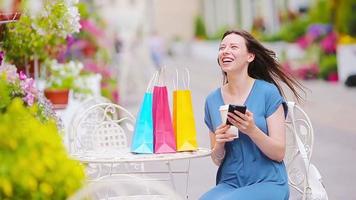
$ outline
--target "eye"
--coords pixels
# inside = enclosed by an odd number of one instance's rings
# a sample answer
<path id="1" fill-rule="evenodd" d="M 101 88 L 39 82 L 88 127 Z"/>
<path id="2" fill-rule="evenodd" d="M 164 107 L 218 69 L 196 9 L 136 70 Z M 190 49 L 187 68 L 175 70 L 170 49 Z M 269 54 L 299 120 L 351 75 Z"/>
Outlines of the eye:
<path id="1" fill-rule="evenodd" d="M 224 46 L 220 46 L 219 49 L 220 52 L 222 50 L 226 47 Z"/>
<path id="2" fill-rule="evenodd" d="M 234 45 L 230 47 L 232 48 L 230 49 L 238 49 L 238 46 Z"/>

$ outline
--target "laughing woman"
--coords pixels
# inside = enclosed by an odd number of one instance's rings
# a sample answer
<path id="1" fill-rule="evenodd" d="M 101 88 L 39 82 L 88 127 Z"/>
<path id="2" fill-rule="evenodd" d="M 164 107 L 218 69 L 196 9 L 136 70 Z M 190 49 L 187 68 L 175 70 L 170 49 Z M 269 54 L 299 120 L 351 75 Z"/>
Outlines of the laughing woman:
<path id="1" fill-rule="evenodd" d="M 238 200 L 287 200 L 289 196 L 288 178 L 283 160 L 286 146 L 285 137 L 285 118 L 287 114 L 287 108 L 281 86 L 282 82 L 291 90 L 298 100 L 301 98 L 296 89 L 303 91 L 303 86 L 292 77 L 286 74 L 276 60 L 274 52 L 267 49 L 247 32 L 243 31 L 227 31 L 223 36 L 219 47 L 218 62 L 224 77 L 224 82 L 222 87 L 215 90 L 206 98 L 205 107 L 205 122 L 210 131 L 210 136 L 212 152 L 211 156 L 214 163 L 219 166 L 216 179 L 216 186 L 202 196 L 200 200 L 225 200 L 229 199 Z M 219 107 L 228 104 L 235 104 L 248 106 L 245 114 L 236 111 L 228 114 L 228 121 L 239 130 L 239 139 L 229 130 L 230 126 L 220 119 Z"/>

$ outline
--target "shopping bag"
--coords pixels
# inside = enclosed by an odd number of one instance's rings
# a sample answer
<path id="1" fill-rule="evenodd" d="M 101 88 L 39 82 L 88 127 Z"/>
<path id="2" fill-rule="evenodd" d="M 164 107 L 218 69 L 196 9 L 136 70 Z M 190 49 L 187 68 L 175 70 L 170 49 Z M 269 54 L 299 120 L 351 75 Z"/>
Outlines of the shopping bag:
<path id="1" fill-rule="evenodd" d="M 197 150 L 198 146 L 196 136 L 196 129 L 193 110 L 191 92 L 189 89 L 189 85 L 190 79 L 189 72 L 186 68 L 186 81 L 183 76 L 182 78 L 184 86 L 181 90 L 179 87 L 178 70 L 177 73 L 177 77 L 175 85 L 175 89 L 173 93 L 173 123 L 176 139 L 177 151 L 192 151 Z"/>
<path id="2" fill-rule="evenodd" d="M 145 92 L 141 106 L 136 119 L 135 127 L 132 139 L 131 148 L 131 152 L 136 153 L 154 153 L 153 148 L 153 129 L 152 106 L 153 97 L 152 90 L 152 86 L 156 78 L 157 74 L 158 73 L 155 73 L 149 83 Z"/>
<path id="3" fill-rule="evenodd" d="M 161 68 L 156 86 L 154 86 L 153 95 L 153 114 L 154 136 L 154 153 L 167 153 L 176 152 L 176 145 L 173 127 L 172 122 L 169 105 L 167 88 L 164 81 L 165 72 L 165 68 Z"/>

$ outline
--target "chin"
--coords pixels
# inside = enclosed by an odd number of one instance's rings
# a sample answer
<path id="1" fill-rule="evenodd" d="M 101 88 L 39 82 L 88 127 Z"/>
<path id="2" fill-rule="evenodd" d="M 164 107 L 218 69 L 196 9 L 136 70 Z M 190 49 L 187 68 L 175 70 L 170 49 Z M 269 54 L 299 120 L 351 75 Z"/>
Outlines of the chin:
<path id="1" fill-rule="evenodd" d="M 222 71 L 227 72 L 233 71 L 232 70 L 233 67 L 229 65 L 222 65 L 220 66 L 222 70 Z"/>

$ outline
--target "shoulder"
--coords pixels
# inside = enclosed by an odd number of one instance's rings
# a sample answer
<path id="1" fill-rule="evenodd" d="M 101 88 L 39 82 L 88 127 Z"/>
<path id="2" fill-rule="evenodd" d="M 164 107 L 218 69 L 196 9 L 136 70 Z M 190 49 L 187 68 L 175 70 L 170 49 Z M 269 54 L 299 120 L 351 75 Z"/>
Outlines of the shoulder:
<path id="1" fill-rule="evenodd" d="M 277 86 L 275 84 L 268 82 L 264 80 L 256 79 L 256 82 L 259 87 L 266 90 L 278 90 Z"/>
<path id="2" fill-rule="evenodd" d="M 260 92 L 261 92 L 268 95 L 269 94 L 278 94 L 280 93 L 276 85 L 272 83 L 268 82 L 264 80 L 256 79 L 256 84 L 258 89 L 259 87 Z"/>
<path id="3" fill-rule="evenodd" d="M 206 98 L 206 103 L 209 103 L 217 101 L 220 97 L 221 93 L 220 90 L 222 89 L 218 88 L 216 89 L 209 94 Z"/>

